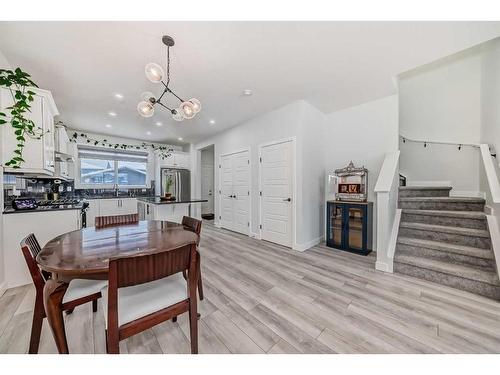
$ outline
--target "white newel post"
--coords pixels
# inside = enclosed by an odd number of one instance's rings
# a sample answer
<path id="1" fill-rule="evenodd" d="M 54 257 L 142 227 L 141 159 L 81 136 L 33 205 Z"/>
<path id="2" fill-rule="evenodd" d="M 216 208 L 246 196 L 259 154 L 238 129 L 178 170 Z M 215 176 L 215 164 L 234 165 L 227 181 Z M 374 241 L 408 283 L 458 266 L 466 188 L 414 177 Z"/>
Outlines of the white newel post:
<path id="1" fill-rule="evenodd" d="M 401 211 L 397 209 L 399 170 L 399 157 L 400 153 L 399 150 L 395 152 L 386 154 L 375 188 L 377 204 L 377 252 L 376 269 L 385 272 L 393 272 L 393 260 Z"/>

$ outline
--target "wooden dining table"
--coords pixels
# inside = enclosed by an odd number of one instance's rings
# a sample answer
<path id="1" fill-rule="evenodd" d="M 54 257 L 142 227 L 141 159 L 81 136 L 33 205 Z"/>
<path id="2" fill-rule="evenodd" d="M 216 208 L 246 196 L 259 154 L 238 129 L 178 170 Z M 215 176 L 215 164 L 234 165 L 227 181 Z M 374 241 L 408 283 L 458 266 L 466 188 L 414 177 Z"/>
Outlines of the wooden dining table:
<path id="1" fill-rule="evenodd" d="M 62 300 L 71 280 L 76 279 L 88 279 L 103 280 L 108 278 L 108 263 L 110 258 L 121 256 L 133 256 L 143 254 L 152 254 L 175 249 L 187 245 L 196 244 L 199 236 L 180 224 L 166 221 L 141 221 L 137 223 L 99 229 L 91 227 L 69 232 L 54 238 L 45 245 L 36 258 L 38 265 L 45 271 L 49 272 L 53 275 L 46 283 L 44 289 L 44 304 L 47 318 L 53 334 L 59 353 L 69 353 L 65 331 L 62 304 Z"/>

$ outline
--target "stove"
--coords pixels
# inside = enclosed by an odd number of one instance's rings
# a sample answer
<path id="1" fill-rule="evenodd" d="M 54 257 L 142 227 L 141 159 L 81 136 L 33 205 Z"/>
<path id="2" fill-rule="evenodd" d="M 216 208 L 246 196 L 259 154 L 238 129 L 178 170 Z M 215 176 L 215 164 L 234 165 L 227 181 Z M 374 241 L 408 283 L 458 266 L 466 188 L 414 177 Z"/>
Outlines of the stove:
<path id="1" fill-rule="evenodd" d="M 37 201 L 37 205 L 40 207 L 55 206 L 60 206 L 77 205 L 81 203 L 82 202 L 78 199 L 72 198 L 62 198 L 64 199 L 50 200 L 43 200 Z"/>

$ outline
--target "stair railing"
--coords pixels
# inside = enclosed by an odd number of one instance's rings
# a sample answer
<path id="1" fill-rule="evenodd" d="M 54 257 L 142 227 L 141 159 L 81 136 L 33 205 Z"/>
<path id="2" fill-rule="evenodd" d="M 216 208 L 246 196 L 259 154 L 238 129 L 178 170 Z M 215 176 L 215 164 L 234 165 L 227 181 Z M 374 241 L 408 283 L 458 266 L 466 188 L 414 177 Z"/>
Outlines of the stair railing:
<path id="1" fill-rule="evenodd" d="M 488 182 L 489 194 L 487 194 L 487 204 L 491 206 L 491 214 L 487 215 L 488 228 L 489 230 L 498 274 L 500 274 L 500 183 L 497 166 L 496 168 L 494 157 L 497 156 L 491 152 L 491 147 L 487 144 L 481 144 L 480 147 L 481 157 L 487 181 Z"/>
<path id="2" fill-rule="evenodd" d="M 376 200 L 377 230 L 376 248 L 377 254 L 376 269 L 387 272 L 393 272 L 393 261 L 401 212 L 397 207 L 399 179 L 399 162 L 400 150 L 386 154 L 384 161 L 375 186 Z"/>
<path id="3" fill-rule="evenodd" d="M 480 148 L 480 144 L 472 143 L 462 143 L 452 142 L 442 141 L 422 140 L 409 138 L 401 134 L 399 136 L 400 140 L 404 143 L 408 142 L 417 143 L 423 144 L 425 148 L 427 144 L 428 145 L 432 144 L 443 145 L 449 145 L 456 146 L 459 150 L 463 147 L 470 147 L 479 149 Z M 494 154 L 491 155 L 494 156 Z"/>

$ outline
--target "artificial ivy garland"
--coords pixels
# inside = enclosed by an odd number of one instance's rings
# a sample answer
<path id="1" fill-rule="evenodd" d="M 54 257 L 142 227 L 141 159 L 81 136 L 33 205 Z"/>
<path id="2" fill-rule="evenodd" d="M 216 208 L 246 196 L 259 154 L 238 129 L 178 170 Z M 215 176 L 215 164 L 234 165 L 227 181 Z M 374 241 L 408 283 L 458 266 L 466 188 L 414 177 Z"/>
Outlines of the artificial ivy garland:
<path id="1" fill-rule="evenodd" d="M 75 131 L 70 138 L 70 142 L 77 143 L 78 138 L 86 140 L 86 143 L 91 144 L 95 146 L 100 146 L 112 148 L 117 149 L 138 149 L 136 150 L 145 149 L 151 149 L 160 151 L 158 156 L 164 159 L 170 156 L 173 150 L 166 146 L 160 146 L 150 143 L 143 142 L 143 143 L 139 145 L 135 145 L 120 143 L 113 143 L 109 142 L 105 139 L 99 140 L 89 137 L 87 134 Z M 62 124 L 62 122 L 58 122 L 58 124 Z"/>
<path id="2" fill-rule="evenodd" d="M 30 75 L 17 67 L 14 71 L 5 69 L 0 69 L 0 87 L 6 87 L 10 92 L 14 101 L 13 105 L 5 108 L 6 112 L 0 112 L 0 125 L 10 123 L 14 131 L 17 143 L 12 157 L 9 161 L 5 162 L 5 166 L 18 169 L 24 161 L 23 154 L 26 138 L 40 139 L 44 134 L 43 130 L 30 119 L 26 117 L 30 112 L 31 105 L 30 104 L 34 99 L 35 92 L 29 90 L 28 87 L 39 87 L 30 79 Z"/>

